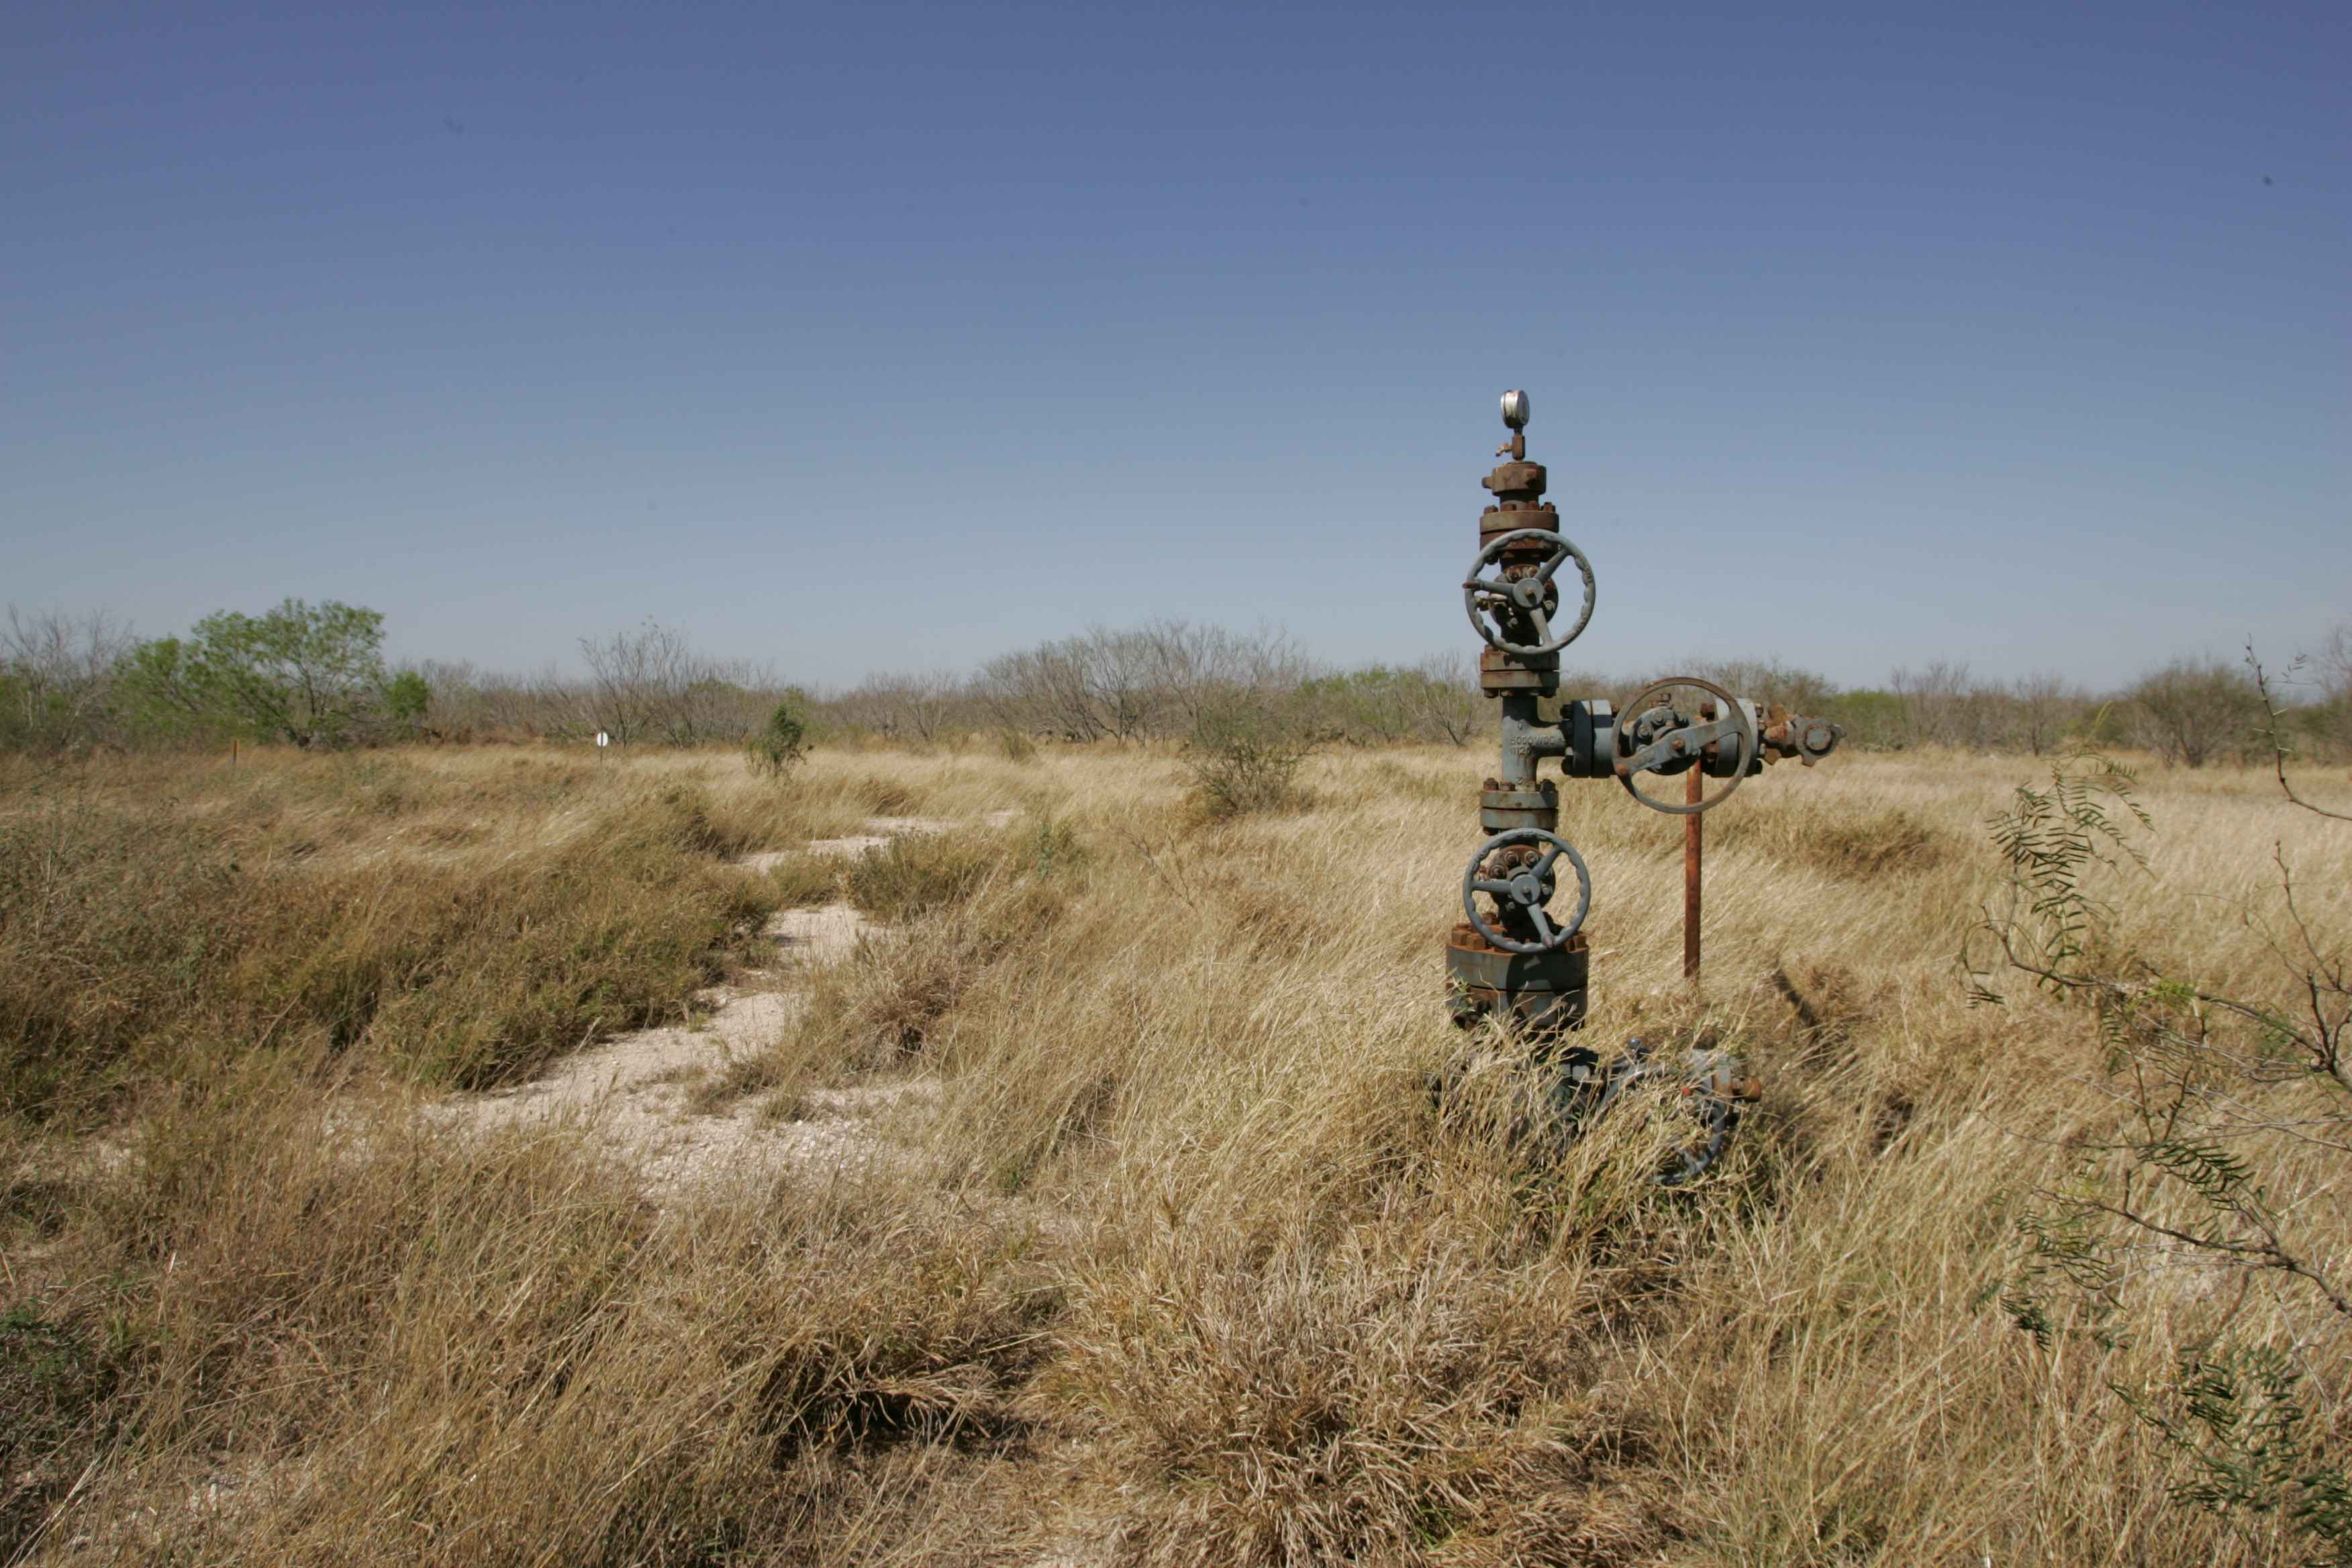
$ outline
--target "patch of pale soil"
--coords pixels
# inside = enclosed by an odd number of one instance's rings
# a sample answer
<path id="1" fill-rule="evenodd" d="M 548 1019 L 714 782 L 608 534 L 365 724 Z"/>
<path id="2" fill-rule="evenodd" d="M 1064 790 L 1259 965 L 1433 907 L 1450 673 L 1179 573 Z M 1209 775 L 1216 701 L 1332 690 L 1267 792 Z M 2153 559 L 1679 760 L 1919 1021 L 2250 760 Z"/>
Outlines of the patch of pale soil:
<path id="1" fill-rule="evenodd" d="M 903 1167 L 916 1159 L 913 1151 L 887 1135 L 893 1126 L 911 1124 L 911 1112 L 924 1110 L 936 1101 L 938 1085 L 929 1079 L 906 1084 L 824 1092 L 824 1113 L 817 1118 L 785 1121 L 767 1121 L 755 1103 L 742 1102 L 715 1115 L 683 1116 L 661 1128 L 657 1136 L 634 1145 L 649 1190 L 656 1194 L 701 1188 L 729 1182 L 775 1177 L 793 1170 L 825 1172 L 852 1178 L 884 1166 Z M 817 1096 L 803 1097 L 803 1109 L 817 1109 Z"/>
<path id="2" fill-rule="evenodd" d="M 885 846 L 897 837 L 950 832 L 971 825 L 964 819 L 919 816 L 878 816 L 868 819 L 866 833 L 834 838 L 810 840 L 805 848 L 808 853 L 844 857 L 858 855 Z M 980 825 L 994 829 L 1008 826 L 1018 817 L 1017 810 L 1002 809 L 986 813 L 977 819 Z M 765 852 L 746 857 L 742 863 L 755 869 L 765 869 L 785 858 L 783 853 Z"/>
<path id="3" fill-rule="evenodd" d="M 777 942 L 782 958 L 797 964 L 821 964 L 849 954 L 861 938 L 880 934 L 885 929 L 866 919 L 853 905 L 842 900 L 816 908 L 782 910 L 771 919 L 765 930 Z"/>
<path id="4" fill-rule="evenodd" d="M 946 832 L 970 824 L 961 819 L 918 816 L 878 816 L 868 819 L 867 832 L 887 837 Z M 1018 816 L 1017 810 L 1002 809 L 986 813 L 977 819 L 981 825 L 992 828 L 1000 828 L 1010 825 Z"/>
<path id="5" fill-rule="evenodd" d="M 937 1083 L 926 1080 L 811 1092 L 803 1099 L 801 1121 L 764 1121 L 756 1103 L 740 1103 L 715 1113 L 697 1113 L 690 1103 L 694 1089 L 709 1073 L 779 1044 L 805 1003 L 793 984 L 799 970 L 845 958 L 862 941 L 886 933 L 845 901 L 821 907 L 780 910 L 764 928 L 778 950 L 774 965 L 751 973 L 743 985 L 712 987 L 696 999 L 715 1010 L 698 1025 L 641 1029 L 573 1054 L 530 1083 L 445 1102 L 427 1112 L 436 1120 L 485 1131 L 562 1119 L 593 1125 L 608 1146 L 627 1152 L 656 1192 L 799 1167 L 840 1169 L 907 1157 L 883 1136 L 886 1122 L 926 1110 L 938 1098 Z M 941 831 L 958 825 L 935 819 L 887 818 L 874 824 L 896 831 Z M 887 834 L 854 840 L 819 841 L 809 847 L 826 853 L 834 843 L 874 847 L 889 842 Z M 783 858 L 781 852 L 746 856 L 740 863 L 760 870 Z"/>
<path id="6" fill-rule="evenodd" d="M 837 838 L 811 840 L 806 847 L 807 852 L 818 855 L 849 858 L 882 847 L 890 842 L 890 835 L 852 835 Z"/>

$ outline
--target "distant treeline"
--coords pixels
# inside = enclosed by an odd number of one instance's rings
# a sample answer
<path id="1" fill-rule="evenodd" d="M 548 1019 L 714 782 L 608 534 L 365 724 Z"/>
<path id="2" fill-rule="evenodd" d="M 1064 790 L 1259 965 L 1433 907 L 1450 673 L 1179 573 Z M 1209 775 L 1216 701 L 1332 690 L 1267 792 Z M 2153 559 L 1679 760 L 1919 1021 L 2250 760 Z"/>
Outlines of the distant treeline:
<path id="1" fill-rule="evenodd" d="M 177 637 L 142 640 L 109 615 L 8 614 L 0 632 L 0 750 L 64 752 L 97 747 L 222 746 L 234 740 L 320 747 L 439 742 L 583 742 L 603 731 L 619 744 L 739 745 L 786 707 L 817 744 L 866 742 L 957 745 L 979 736 L 1105 742 L 1193 742 L 1254 728 L 1318 744 L 1484 744 L 1496 720 L 1467 657 L 1340 669 L 1307 656 L 1283 634 L 1164 621 L 1128 629 L 1097 628 L 991 659 L 975 670 L 883 673 L 832 693 L 795 686 L 767 667 L 703 655 L 681 631 L 654 624 L 580 642 L 583 673 L 500 675 L 439 659 L 393 668 L 382 657 L 383 616 L 363 607 L 289 600 L 260 616 L 222 611 Z M 1741 694 L 1846 724 L 1852 746 L 1891 749 L 1927 745 L 2042 753 L 2085 738 L 2141 748 L 2189 767 L 2221 759 L 2268 761 L 2274 731 L 2301 753 L 2334 756 L 2352 750 L 2352 626 L 2308 657 L 2277 649 L 2267 704 L 2248 660 L 2178 658 L 2117 691 L 2095 692 L 2053 674 L 1990 682 L 1948 661 L 1895 670 L 1883 687 L 1848 689 L 1780 661 L 1698 661 L 1672 672 L 1700 675 Z M 1648 676 L 1566 671 L 1564 692 L 1626 697 Z"/>

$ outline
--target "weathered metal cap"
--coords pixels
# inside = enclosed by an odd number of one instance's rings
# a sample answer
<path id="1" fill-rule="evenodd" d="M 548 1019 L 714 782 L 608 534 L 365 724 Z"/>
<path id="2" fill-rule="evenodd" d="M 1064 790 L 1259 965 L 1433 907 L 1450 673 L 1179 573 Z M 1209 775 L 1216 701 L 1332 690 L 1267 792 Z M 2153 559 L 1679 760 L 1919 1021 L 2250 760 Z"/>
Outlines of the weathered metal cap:
<path id="1" fill-rule="evenodd" d="M 1530 406 L 1528 395 L 1525 391 L 1514 389 L 1503 394 L 1500 401 L 1503 422 L 1513 430 L 1524 428 L 1529 421 Z"/>

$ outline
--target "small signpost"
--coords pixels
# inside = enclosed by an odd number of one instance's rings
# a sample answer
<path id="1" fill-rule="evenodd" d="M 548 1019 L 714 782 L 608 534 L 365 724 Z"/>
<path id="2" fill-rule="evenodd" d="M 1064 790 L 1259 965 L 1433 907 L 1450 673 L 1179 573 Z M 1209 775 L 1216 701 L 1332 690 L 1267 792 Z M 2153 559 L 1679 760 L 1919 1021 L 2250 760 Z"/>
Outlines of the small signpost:
<path id="1" fill-rule="evenodd" d="M 600 763 L 603 760 L 604 753 L 610 743 L 609 732 L 600 729 L 595 734 L 594 742 L 599 751 Z"/>

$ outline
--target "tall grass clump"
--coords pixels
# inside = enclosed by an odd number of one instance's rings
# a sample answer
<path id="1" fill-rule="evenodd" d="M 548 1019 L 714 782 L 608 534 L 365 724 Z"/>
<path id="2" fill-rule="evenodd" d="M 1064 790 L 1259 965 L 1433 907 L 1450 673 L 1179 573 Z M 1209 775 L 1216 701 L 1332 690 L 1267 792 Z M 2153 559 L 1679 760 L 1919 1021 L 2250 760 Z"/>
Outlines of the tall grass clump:
<path id="1" fill-rule="evenodd" d="M 1081 865 L 1087 854 L 1078 832 L 1067 823 L 1047 820 L 1026 831 L 1016 828 L 907 833 L 851 859 L 843 880 L 846 897 L 862 911 L 887 923 L 913 920 L 937 910 L 964 904 L 991 882 L 1051 877 Z"/>
<path id="2" fill-rule="evenodd" d="M 840 895 L 844 868 L 838 857 L 803 852 L 776 855 L 766 859 L 759 868 L 774 886 L 784 907 L 791 908 L 826 903 Z"/>
<path id="3" fill-rule="evenodd" d="M 626 1169 L 590 1142 L 560 1131 L 512 1136 L 481 1146 L 384 1108 L 348 1107 L 338 1135 L 298 1079 L 246 1068 L 160 1107 L 115 1174 L 92 1179 L 80 1219 L 52 1244 L 51 1270 L 73 1264 L 82 1281 L 57 1318 L 117 1324 L 99 1377 L 58 1331 L 16 1310 L 4 1318 L 60 1363 L 44 1397 L 97 1406 L 107 1440 L 61 1454 L 104 1453 L 104 1483 L 47 1485 L 9 1520 L 0 1551 L 40 1542 L 55 1562 L 153 1561 L 709 1563 L 756 1552 L 813 1561 L 862 1504 L 905 1486 L 887 1463 L 893 1448 L 999 1450 L 1024 1427 L 1012 1400 L 1051 1309 L 1027 1227 L 945 1208 L 908 1187 L 732 1189 L 691 1226 L 662 1225 Z M 152 1489 L 167 1506 L 116 1512 L 105 1501 Z M 42 1443 L 46 1429 L 26 1425 L 8 1439 Z M 43 1414 L 19 1396 L 11 1414 Z"/>
<path id="4" fill-rule="evenodd" d="M 992 877 L 1001 874 L 1010 859 L 1010 845 L 1000 836 L 966 832 L 908 834 L 858 855 L 849 865 L 843 879 L 846 896 L 858 909 L 882 921 L 902 921 L 968 900 Z"/>
<path id="5" fill-rule="evenodd" d="M 125 1089 L 246 1049 L 355 1054 L 392 1072 L 468 1086 L 508 1081 L 594 1037 L 674 1013 L 686 996 L 746 953 L 776 890 L 720 859 L 736 847 L 689 785 L 615 791 L 590 805 L 559 839 L 450 853 L 429 829 L 412 840 L 387 827 L 429 810 L 433 783 L 329 759 L 249 780 L 216 775 L 181 796 L 87 781 L 9 804 L 0 831 L 0 1116 L 39 1119 L 102 1108 Z M 132 785 L 168 765 L 134 765 Z"/>

